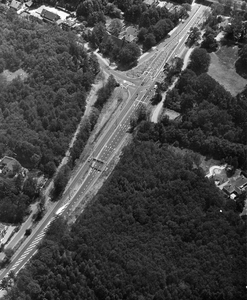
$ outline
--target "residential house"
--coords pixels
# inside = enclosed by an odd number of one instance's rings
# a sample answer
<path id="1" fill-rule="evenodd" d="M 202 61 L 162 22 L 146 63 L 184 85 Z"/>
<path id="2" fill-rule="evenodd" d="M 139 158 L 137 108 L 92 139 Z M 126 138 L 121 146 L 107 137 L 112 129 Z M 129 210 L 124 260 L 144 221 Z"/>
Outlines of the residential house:
<path id="1" fill-rule="evenodd" d="M 178 5 L 173 7 L 168 11 L 172 14 L 175 15 L 179 18 L 183 17 L 185 15 L 186 11 L 182 6 L 178 6 Z"/>
<path id="2" fill-rule="evenodd" d="M 1 223 L 0 224 L 0 240 L 3 238 L 6 232 L 7 226 L 6 226 Z"/>
<path id="3" fill-rule="evenodd" d="M 40 14 L 44 21 L 54 24 L 56 23 L 56 21 L 60 19 L 60 16 L 52 12 L 45 9 L 43 9 L 41 13 L 42 14 Z"/>
<path id="4" fill-rule="evenodd" d="M 3 245 L 7 243 L 11 236 L 13 235 L 16 228 L 16 226 L 11 226 L 11 225 L 9 226 L 5 226 L 5 232 L 4 236 L 1 236 L 0 241 L 1 239 L 1 244 Z"/>
<path id="5" fill-rule="evenodd" d="M 23 18 L 29 19 L 30 15 L 31 14 L 27 11 L 24 11 L 20 13 L 20 16 Z"/>
<path id="6" fill-rule="evenodd" d="M 126 42 L 125 42 L 124 38 L 122 39 L 114 36 L 107 32 L 106 33 L 103 39 L 103 42 L 105 42 L 110 38 L 111 38 L 113 42 L 117 47 L 122 48 L 124 46 Z"/>
<path id="7" fill-rule="evenodd" d="M 133 42 L 137 41 L 137 36 L 138 32 L 136 28 L 132 26 L 129 26 L 126 30 L 126 32 L 124 36 L 125 40 L 128 42 Z"/>
<path id="8" fill-rule="evenodd" d="M 15 170 L 15 165 L 18 165 L 21 169 L 21 166 L 19 162 L 15 159 L 11 157 L 7 156 L 4 156 L 0 161 L 0 175 L 4 176 L 8 176 L 9 174 L 14 172 Z"/>
<path id="9" fill-rule="evenodd" d="M 159 3 L 159 1 L 157 0 L 144 0 L 144 3 L 148 6 L 154 5 L 158 5 Z"/>
<path id="10" fill-rule="evenodd" d="M 29 8 L 32 6 L 33 2 L 30 0 L 26 2 L 25 1 L 25 5 L 28 9 Z"/>
<path id="11" fill-rule="evenodd" d="M 228 18 L 226 19 L 217 25 L 219 29 L 224 30 L 229 26 L 231 25 L 230 19 Z"/>
<path id="12" fill-rule="evenodd" d="M 67 20 L 63 20 L 60 24 L 63 30 L 68 31 L 72 30 L 75 26 L 76 22 L 76 19 L 65 19 Z M 60 20 L 57 21 L 57 22 L 58 23 Z"/>
<path id="13" fill-rule="evenodd" d="M 239 196 L 245 191 L 247 192 L 247 178 L 242 175 L 241 176 L 236 179 L 237 180 L 231 181 L 226 185 L 223 187 L 223 191 L 232 199 L 234 199 Z"/>
<path id="14" fill-rule="evenodd" d="M 12 0 L 12 2 L 10 4 L 10 8 L 16 11 L 20 9 L 22 5 L 22 3 L 18 1 L 14 0 Z"/>

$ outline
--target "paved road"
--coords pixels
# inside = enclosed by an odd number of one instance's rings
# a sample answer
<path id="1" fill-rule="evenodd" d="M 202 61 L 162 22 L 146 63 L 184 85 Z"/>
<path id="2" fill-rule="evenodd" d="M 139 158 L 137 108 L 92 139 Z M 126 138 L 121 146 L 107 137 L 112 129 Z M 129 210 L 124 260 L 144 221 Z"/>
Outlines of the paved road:
<path id="1" fill-rule="evenodd" d="M 139 106 L 147 104 L 153 91 L 154 84 L 165 63 L 171 59 L 174 55 L 184 47 L 184 41 L 187 37 L 187 32 L 190 27 L 198 21 L 198 17 L 202 16 L 203 8 L 200 6 L 195 7 L 191 17 L 181 27 L 177 29 L 165 44 L 165 48 L 158 47 L 158 53 L 153 63 L 149 67 L 147 71 L 141 78 L 135 81 L 135 89 L 132 90 L 132 95 L 118 115 L 116 119 L 112 121 L 97 143 L 94 145 L 94 149 L 89 161 L 87 160 L 71 180 L 66 188 L 62 200 L 55 204 L 50 211 L 46 215 L 28 238 L 14 255 L 10 264 L 7 269 L 2 270 L 0 277 L 1 281 L 12 269 L 16 274 L 21 269 L 36 252 L 37 245 L 43 237 L 49 225 L 55 217 L 55 213 L 63 204 L 68 203 L 68 205 L 64 211 L 63 215 L 67 214 L 77 205 L 79 201 L 84 201 L 84 196 L 93 186 L 98 179 L 100 175 L 107 163 L 126 136 L 126 132 L 129 127 L 130 120 L 135 114 Z M 126 75 L 122 74 L 117 79 L 122 83 L 127 80 Z"/>

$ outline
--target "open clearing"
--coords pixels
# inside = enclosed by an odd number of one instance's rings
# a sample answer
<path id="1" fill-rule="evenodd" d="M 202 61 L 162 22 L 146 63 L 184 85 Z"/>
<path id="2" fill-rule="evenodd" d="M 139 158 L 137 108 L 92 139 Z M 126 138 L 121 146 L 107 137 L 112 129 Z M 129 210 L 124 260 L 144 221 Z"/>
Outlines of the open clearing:
<path id="1" fill-rule="evenodd" d="M 7 82 L 11 82 L 11 81 L 19 76 L 21 80 L 23 80 L 28 77 L 28 74 L 22 69 L 18 69 L 18 70 L 14 72 L 10 72 L 9 70 L 4 70 L 4 71 L 1 75 L 5 78 Z"/>
<path id="2" fill-rule="evenodd" d="M 230 92 L 234 97 L 243 90 L 247 83 L 247 80 L 242 77 L 236 73 L 235 67 L 235 63 L 238 58 L 238 46 L 231 47 L 223 46 L 215 53 L 210 54 L 211 59 L 211 63 L 209 67 L 208 74 L 212 77 L 223 86 L 224 86 L 226 90 Z"/>

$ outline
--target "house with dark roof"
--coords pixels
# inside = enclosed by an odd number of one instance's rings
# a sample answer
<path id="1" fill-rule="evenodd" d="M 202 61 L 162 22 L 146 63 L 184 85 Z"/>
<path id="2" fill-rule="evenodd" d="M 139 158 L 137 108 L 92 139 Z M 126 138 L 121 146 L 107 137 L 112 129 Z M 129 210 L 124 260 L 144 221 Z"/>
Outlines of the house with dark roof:
<path id="1" fill-rule="evenodd" d="M 121 48 L 125 45 L 126 41 L 123 39 L 125 38 L 121 39 L 119 38 L 114 36 L 107 32 L 106 33 L 103 39 L 103 42 L 105 42 L 110 38 L 117 47 Z"/>
<path id="2" fill-rule="evenodd" d="M 169 11 L 171 14 L 175 15 L 180 18 L 184 16 L 186 13 L 186 11 L 182 6 L 176 5 L 177 6 L 173 6 Z"/>
<path id="3" fill-rule="evenodd" d="M 76 19 L 67 19 L 65 20 L 59 20 L 57 21 L 57 25 L 61 26 L 62 29 L 66 31 L 69 31 L 73 29 L 76 23 Z"/>
<path id="4" fill-rule="evenodd" d="M 56 23 L 56 21 L 60 19 L 60 16 L 52 12 L 45 9 L 43 9 L 41 13 L 42 14 L 40 14 L 44 21 L 54 24 Z"/>
<path id="5" fill-rule="evenodd" d="M 237 179 L 233 181 L 233 180 L 228 183 L 223 187 L 223 191 L 232 199 L 234 199 L 239 196 L 245 191 L 247 192 L 247 179 L 245 176 L 241 175 L 241 176 L 237 178 Z"/>
<path id="6" fill-rule="evenodd" d="M 19 10 L 22 5 L 22 3 L 18 1 L 14 0 L 12 0 L 10 4 L 10 8 L 16 11 Z"/>

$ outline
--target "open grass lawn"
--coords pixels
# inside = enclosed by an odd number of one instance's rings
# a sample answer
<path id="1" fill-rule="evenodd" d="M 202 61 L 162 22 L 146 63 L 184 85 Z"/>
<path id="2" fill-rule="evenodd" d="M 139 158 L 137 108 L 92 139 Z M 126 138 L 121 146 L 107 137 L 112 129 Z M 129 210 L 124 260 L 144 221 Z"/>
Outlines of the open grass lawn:
<path id="1" fill-rule="evenodd" d="M 242 77 L 236 73 L 235 67 L 235 63 L 238 58 L 238 46 L 230 47 L 226 46 L 222 46 L 216 53 L 210 53 L 211 59 L 211 63 L 208 72 L 208 74 L 225 87 L 225 89 L 231 93 L 234 96 L 241 92 L 247 84 L 247 80 Z"/>

